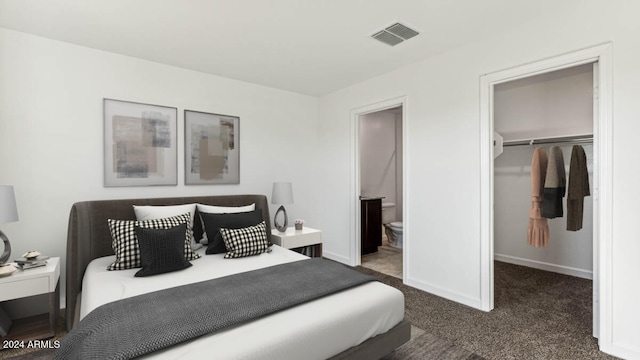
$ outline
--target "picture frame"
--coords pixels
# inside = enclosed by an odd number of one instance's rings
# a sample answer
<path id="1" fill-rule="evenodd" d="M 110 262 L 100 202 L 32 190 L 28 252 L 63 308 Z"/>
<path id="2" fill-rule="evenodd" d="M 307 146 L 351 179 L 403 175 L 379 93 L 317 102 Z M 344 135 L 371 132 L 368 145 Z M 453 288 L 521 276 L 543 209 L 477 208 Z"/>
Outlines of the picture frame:
<path id="1" fill-rule="evenodd" d="M 177 185 L 177 108 L 104 98 L 103 101 L 104 119 L 104 187 L 134 186 Z"/>
<path id="2" fill-rule="evenodd" d="M 185 132 L 185 185 L 227 184 L 240 184 L 240 144 L 239 140 L 240 130 L 239 126 L 240 118 L 236 116 L 216 114 L 190 110 L 184 110 Z"/>

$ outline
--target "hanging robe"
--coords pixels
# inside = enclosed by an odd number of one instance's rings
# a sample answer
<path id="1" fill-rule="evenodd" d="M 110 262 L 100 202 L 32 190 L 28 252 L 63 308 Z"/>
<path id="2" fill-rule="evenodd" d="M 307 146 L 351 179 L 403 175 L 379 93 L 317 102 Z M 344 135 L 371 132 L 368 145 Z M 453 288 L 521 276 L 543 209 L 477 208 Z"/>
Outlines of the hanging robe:
<path id="1" fill-rule="evenodd" d="M 551 219 L 563 216 L 563 197 L 565 196 L 566 188 L 566 175 L 563 154 L 561 148 L 557 146 L 553 146 L 549 148 L 548 163 L 544 185 L 543 200 L 542 204 L 543 210 L 542 215 L 544 218 Z"/>
<path id="2" fill-rule="evenodd" d="M 546 176 L 546 172 L 548 164 L 547 154 L 543 148 L 536 148 L 532 157 L 531 174 L 532 196 L 531 200 L 531 205 L 529 213 L 529 224 L 527 232 L 527 243 L 532 246 L 537 247 L 543 247 L 548 245 L 549 235 L 549 231 L 547 219 L 542 217 L 542 208 L 544 184 Z"/>
<path id="3" fill-rule="evenodd" d="M 574 231 L 580 230 L 583 225 L 583 217 L 584 197 L 590 195 L 590 190 L 587 166 L 586 161 L 586 155 L 582 146 L 578 145 L 574 145 L 572 149 L 572 153 L 571 157 L 567 195 L 567 230 Z"/>

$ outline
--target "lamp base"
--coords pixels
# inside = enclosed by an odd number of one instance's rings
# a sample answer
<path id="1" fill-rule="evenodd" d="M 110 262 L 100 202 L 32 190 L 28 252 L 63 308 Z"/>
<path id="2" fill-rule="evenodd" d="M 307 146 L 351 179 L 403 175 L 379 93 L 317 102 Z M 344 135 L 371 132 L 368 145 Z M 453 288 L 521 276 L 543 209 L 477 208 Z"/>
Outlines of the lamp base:
<path id="1" fill-rule="evenodd" d="M 275 216 L 274 217 L 274 225 L 278 231 L 282 232 L 286 232 L 286 231 L 288 224 L 287 214 L 285 209 L 283 205 L 281 205 L 276 212 Z M 283 212 L 284 224 L 279 224 L 278 221 L 278 216 L 280 212 Z"/>
<path id="2" fill-rule="evenodd" d="M 4 264 L 5 263 L 9 260 L 11 253 L 11 248 L 9 240 L 5 234 L 1 231 L 0 232 L 0 237 L 3 241 L 4 245 L 4 250 L 2 254 L 1 256 L 0 254 L 0 264 Z"/>

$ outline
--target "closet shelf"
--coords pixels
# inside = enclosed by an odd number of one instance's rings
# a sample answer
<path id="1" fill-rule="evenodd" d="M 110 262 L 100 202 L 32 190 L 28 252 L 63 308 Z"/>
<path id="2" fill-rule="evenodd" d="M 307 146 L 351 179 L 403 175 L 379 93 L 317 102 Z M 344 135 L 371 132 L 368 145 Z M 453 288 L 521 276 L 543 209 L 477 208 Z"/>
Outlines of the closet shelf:
<path id="1" fill-rule="evenodd" d="M 509 146 L 535 145 L 546 144 L 551 144 L 570 143 L 574 144 L 589 143 L 593 143 L 593 134 L 585 134 L 581 135 L 577 135 L 545 138 L 531 139 L 512 140 L 508 141 L 503 141 L 502 146 L 506 147 Z"/>

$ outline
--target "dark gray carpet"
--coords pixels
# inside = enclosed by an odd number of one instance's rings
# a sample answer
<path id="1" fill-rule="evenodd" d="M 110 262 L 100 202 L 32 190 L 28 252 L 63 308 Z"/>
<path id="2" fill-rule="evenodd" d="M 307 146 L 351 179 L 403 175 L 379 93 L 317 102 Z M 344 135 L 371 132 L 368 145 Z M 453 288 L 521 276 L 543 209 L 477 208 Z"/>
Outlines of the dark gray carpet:
<path id="1" fill-rule="evenodd" d="M 10 349 L 0 350 L 0 360 L 8 359 L 15 360 L 46 360 L 53 359 L 54 349 L 47 349 L 29 348 L 27 342 L 26 344 L 25 348 L 19 349 Z M 67 333 L 65 321 L 65 309 L 60 309 L 60 316 L 58 320 L 56 331 L 56 335 L 47 341 L 53 342 L 60 339 Z"/>
<path id="2" fill-rule="evenodd" d="M 415 338 L 413 338 L 402 346 L 395 350 L 392 354 L 386 356 L 381 360 L 472 360 L 482 360 L 483 358 L 452 343 L 429 333 L 423 333 Z"/>
<path id="3" fill-rule="evenodd" d="M 0 352 L 0 359 L 17 360 L 52 360 L 54 355 L 55 350 L 49 349 L 41 349 L 39 350 L 34 350 L 18 355 L 8 357 L 4 358 Z"/>
<path id="4" fill-rule="evenodd" d="M 375 276 L 383 282 L 401 290 L 405 294 L 406 317 L 412 324 L 434 337 L 443 339 L 458 347 L 488 359 L 616 359 L 599 351 L 596 339 L 592 337 L 592 281 L 500 262 L 495 262 L 495 309 L 487 313 L 403 285 L 399 279 L 361 267 L 355 269 Z M 430 346 L 429 340 L 425 338 L 425 346 Z M 459 359 L 459 357 L 442 357 L 446 359 Z"/>

